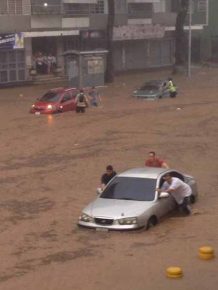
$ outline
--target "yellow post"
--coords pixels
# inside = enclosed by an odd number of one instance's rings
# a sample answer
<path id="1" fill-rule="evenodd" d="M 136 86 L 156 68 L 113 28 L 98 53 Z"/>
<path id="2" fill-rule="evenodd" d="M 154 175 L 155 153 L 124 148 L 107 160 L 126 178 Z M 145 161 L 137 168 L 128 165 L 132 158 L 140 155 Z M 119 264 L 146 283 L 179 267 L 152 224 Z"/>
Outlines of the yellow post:
<path id="1" fill-rule="evenodd" d="M 166 273 L 167 277 L 172 278 L 181 278 L 183 276 L 183 272 L 181 268 L 180 267 L 176 267 L 172 266 L 174 267 L 169 267 L 166 269 Z"/>
<path id="2" fill-rule="evenodd" d="M 200 248 L 199 249 L 199 256 L 201 259 L 208 260 L 213 259 L 215 256 L 213 248 L 209 246 L 204 246 Z"/>

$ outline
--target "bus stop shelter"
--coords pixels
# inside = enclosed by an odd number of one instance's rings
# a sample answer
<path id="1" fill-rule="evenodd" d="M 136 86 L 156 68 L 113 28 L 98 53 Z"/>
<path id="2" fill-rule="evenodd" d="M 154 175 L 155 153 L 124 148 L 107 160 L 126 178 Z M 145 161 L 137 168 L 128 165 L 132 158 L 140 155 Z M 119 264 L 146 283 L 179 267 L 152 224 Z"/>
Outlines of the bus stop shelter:
<path id="1" fill-rule="evenodd" d="M 69 86 L 74 87 L 81 87 L 79 88 L 90 86 L 100 86 L 104 85 L 106 61 L 107 50 L 83 51 L 70 50 L 65 52 L 64 53 L 66 73 L 68 77 Z"/>

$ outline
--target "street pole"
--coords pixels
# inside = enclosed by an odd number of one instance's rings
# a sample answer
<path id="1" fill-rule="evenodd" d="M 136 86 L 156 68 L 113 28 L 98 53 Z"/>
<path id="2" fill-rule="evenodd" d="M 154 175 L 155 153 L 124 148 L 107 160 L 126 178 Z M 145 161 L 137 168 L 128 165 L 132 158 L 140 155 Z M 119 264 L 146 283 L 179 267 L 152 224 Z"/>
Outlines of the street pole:
<path id="1" fill-rule="evenodd" d="M 188 78 L 191 78 L 191 61 L 192 45 L 192 28 L 191 30 L 192 26 L 192 0 L 189 0 L 189 25 L 188 42 Z"/>

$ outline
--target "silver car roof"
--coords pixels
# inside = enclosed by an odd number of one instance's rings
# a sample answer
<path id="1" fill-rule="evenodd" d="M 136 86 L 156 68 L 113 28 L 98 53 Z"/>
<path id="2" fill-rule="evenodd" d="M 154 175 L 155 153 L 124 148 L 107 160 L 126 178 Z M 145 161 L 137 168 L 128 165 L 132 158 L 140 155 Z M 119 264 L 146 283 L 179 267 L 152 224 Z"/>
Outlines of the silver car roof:
<path id="1" fill-rule="evenodd" d="M 156 179 L 161 175 L 169 171 L 169 169 L 163 168 L 148 167 L 145 167 L 141 168 L 135 168 L 127 170 L 117 175 L 117 176 L 122 177 L 132 177 L 147 178 Z"/>

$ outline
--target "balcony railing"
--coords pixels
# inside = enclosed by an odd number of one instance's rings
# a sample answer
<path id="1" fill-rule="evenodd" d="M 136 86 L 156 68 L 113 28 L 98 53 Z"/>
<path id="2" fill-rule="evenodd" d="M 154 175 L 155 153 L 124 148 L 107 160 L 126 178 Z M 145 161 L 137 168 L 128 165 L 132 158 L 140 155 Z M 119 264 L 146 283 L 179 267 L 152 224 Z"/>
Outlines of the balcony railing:
<path id="1" fill-rule="evenodd" d="M 105 12 L 104 1 L 99 1 L 93 4 L 69 3 L 65 3 L 53 4 L 52 5 L 50 1 L 46 2 L 41 1 L 35 1 L 30 4 L 25 4 L 26 2 L 22 0 L 0 0 L 0 15 L 60 15 L 68 17 L 68 16 L 79 17 L 84 16 L 88 16 L 92 14 L 104 14 Z"/>
<path id="2" fill-rule="evenodd" d="M 129 3 L 128 6 L 128 18 L 130 19 L 134 19 L 142 18 L 140 19 L 147 18 L 152 18 L 152 4 L 150 3 Z"/>
<path id="3" fill-rule="evenodd" d="M 62 13 L 62 6 L 58 4 L 49 5 L 45 2 L 44 4 L 40 5 L 31 5 L 31 14 L 34 15 L 61 15 Z"/>
<path id="4" fill-rule="evenodd" d="M 10 14 L 13 15 L 22 15 L 25 9 L 22 0 L 0 0 L 0 15 Z"/>

